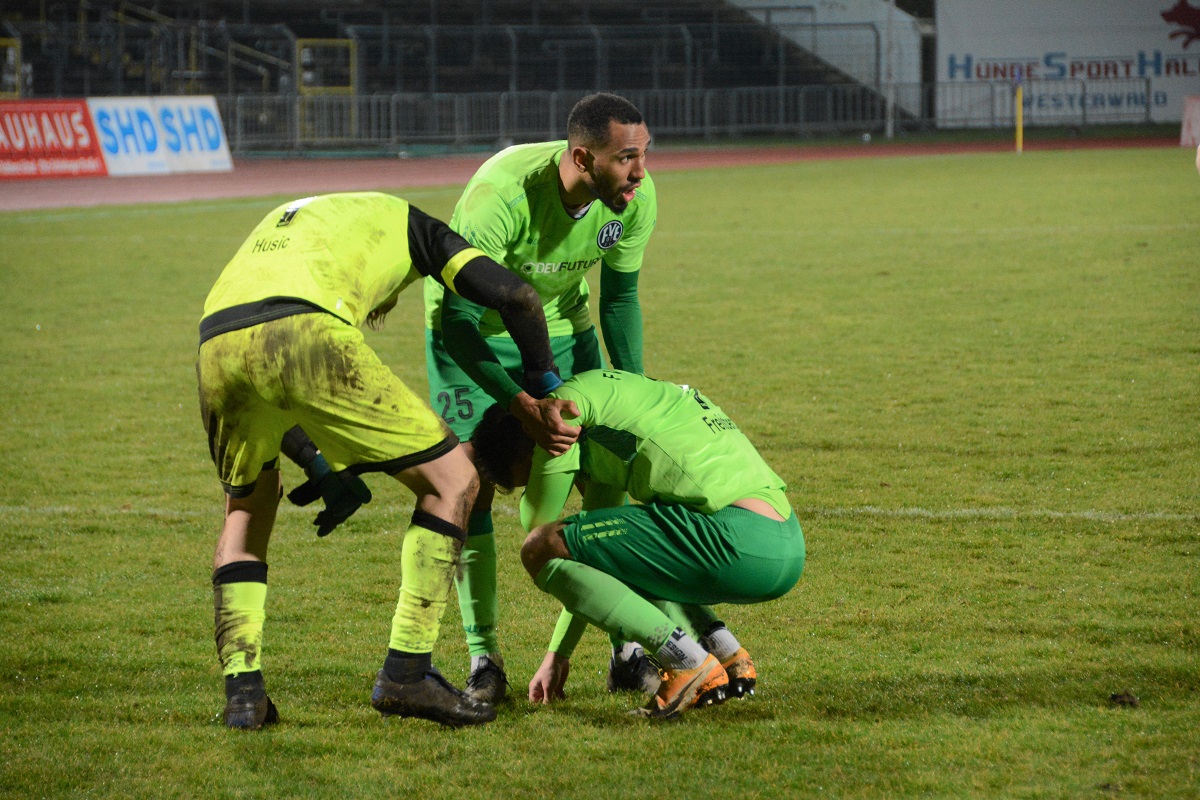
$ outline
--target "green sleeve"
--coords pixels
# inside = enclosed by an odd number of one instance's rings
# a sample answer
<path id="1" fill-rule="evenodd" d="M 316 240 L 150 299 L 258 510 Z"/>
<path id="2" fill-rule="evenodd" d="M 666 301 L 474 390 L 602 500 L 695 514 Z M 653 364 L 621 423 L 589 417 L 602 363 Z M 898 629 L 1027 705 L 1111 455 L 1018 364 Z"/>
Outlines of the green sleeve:
<path id="1" fill-rule="evenodd" d="M 506 371 L 479 331 L 479 323 L 485 310 L 484 307 L 451 292 L 445 292 L 442 322 L 443 340 L 448 353 L 472 380 L 494 399 L 506 408 L 522 390 Z"/>
<path id="2" fill-rule="evenodd" d="M 587 627 L 587 622 L 581 618 L 575 616 L 564 607 L 558 620 L 547 651 L 556 653 L 563 658 L 570 658 Z"/>
<path id="3" fill-rule="evenodd" d="M 526 531 L 531 531 L 536 526 L 557 520 L 568 501 L 578 467 L 578 444 L 562 456 L 553 460 L 542 448 L 535 448 L 529 483 L 520 501 L 520 516 L 522 525 Z"/>
<path id="4" fill-rule="evenodd" d="M 546 450 L 539 447 L 534 448 L 528 484 L 520 502 L 520 515 L 522 524 L 527 531 L 538 525 L 557 520 L 561 515 L 581 468 L 582 452 L 578 441 L 562 455 L 553 458 Z M 574 401 L 580 416 L 563 415 L 564 422 L 585 427 L 590 424 L 594 413 L 593 405 L 583 393 L 572 387 L 572 382 L 579 382 L 573 377 L 549 395 L 553 398 Z"/>
<path id="5" fill-rule="evenodd" d="M 602 334 L 609 357 L 617 369 L 640 374 L 644 372 L 643 357 L 643 327 L 642 314 L 637 288 L 639 271 L 621 272 L 602 264 L 600 274 L 599 318 Z"/>

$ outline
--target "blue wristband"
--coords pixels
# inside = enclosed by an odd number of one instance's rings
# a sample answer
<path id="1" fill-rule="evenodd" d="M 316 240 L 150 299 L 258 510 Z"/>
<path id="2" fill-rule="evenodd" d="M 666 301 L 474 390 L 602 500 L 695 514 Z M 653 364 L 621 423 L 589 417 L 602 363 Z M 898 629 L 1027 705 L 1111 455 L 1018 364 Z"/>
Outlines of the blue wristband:
<path id="1" fill-rule="evenodd" d="M 311 480 L 318 481 L 331 472 L 331 468 L 324 456 L 318 453 L 305 469 L 306 476 Z"/>
<path id="2" fill-rule="evenodd" d="M 527 385 L 527 391 L 536 398 L 541 399 L 545 397 L 555 390 L 563 385 L 562 379 L 553 371 L 546 371 L 539 374 L 527 374 L 526 379 Z"/>

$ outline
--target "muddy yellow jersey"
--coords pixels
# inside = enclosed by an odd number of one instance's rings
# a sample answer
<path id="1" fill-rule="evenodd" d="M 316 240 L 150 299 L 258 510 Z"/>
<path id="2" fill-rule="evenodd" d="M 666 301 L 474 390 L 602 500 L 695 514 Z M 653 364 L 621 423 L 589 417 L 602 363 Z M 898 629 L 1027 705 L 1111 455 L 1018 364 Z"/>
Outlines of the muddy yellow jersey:
<path id="1" fill-rule="evenodd" d="M 277 207 L 259 223 L 227 265 L 205 302 L 204 317 L 239 305 L 244 308 L 278 298 L 305 302 L 328 312 L 357 327 L 363 323 L 370 312 L 419 276 L 409 251 L 409 202 L 385 193 L 357 192 L 317 196 L 293 201 Z"/>

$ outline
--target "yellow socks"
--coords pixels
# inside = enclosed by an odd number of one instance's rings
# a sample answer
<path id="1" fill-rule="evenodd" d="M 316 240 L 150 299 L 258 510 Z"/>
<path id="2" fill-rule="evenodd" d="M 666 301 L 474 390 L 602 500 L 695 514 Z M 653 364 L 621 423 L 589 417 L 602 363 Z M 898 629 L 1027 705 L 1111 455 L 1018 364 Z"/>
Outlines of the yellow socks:
<path id="1" fill-rule="evenodd" d="M 224 565 L 215 571 L 212 579 L 214 595 L 215 633 L 217 651 L 225 676 L 259 670 L 265 615 L 267 564 L 256 561 L 241 561 Z"/>
<path id="2" fill-rule="evenodd" d="M 394 650 L 410 653 L 426 653 L 431 651 L 439 635 L 440 623 L 459 562 L 463 533 L 457 527 L 422 512 L 416 512 L 405 535 L 401 556 L 402 582 L 388 646 Z M 458 532 L 459 538 L 439 531 L 443 526 Z"/>

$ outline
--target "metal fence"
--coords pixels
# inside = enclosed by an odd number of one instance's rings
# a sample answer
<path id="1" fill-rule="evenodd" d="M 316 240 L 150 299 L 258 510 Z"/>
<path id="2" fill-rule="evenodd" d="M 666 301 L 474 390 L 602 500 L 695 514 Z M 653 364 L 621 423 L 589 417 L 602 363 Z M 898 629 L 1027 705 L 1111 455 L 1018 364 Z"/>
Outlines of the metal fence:
<path id="1" fill-rule="evenodd" d="M 880 32 L 869 23 L 764 26 L 715 22 L 711 24 L 533 25 L 345 25 L 324 34 L 352 42 L 359 56 L 348 80 L 362 93 L 422 93 L 574 91 L 599 86 L 633 86 L 656 90 L 873 82 L 880 78 Z M 194 94 L 254 92 L 288 94 L 304 87 L 306 78 L 332 66 L 310 51 L 310 62 L 296 56 L 298 37 L 288 26 L 174 20 L 144 8 L 142 18 L 110 11 L 100 20 L 84 22 L 0 22 L 0 34 L 23 43 L 25 60 L 32 74 L 31 96 Z"/>
<path id="2" fill-rule="evenodd" d="M 354 40 L 362 56 L 360 83 L 368 91 L 433 92 L 492 91 L 571 91 L 593 86 L 635 86 L 654 90 L 717 88 L 823 83 L 876 82 L 880 76 L 880 32 L 870 23 L 776 25 L 722 23 L 713 25 L 691 24 L 424 26 L 346 25 L 344 34 Z"/>
<path id="3" fill-rule="evenodd" d="M 421 147 L 466 148 L 563 137 L 567 112 L 584 91 L 441 93 L 399 93 L 350 96 L 283 96 L 276 94 L 243 94 L 218 98 L 232 149 L 239 153 L 341 149 L 398 152 Z M 1009 82 L 934 84 L 898 84 L 893 88 L 897 101 L 890 109 L 883 91 L 856 85 L 773 87 L 695 90 L 646 90 L 621 92 L 641 109 L 657 139 L 765 136 L 807 136 L 885 131 L 890 122 L 895 131 L 1012 127 L 1015 119 L 1014 87 Z M 1024 88 L 1026 125 L 1077 126 L 1149 122 L 1151 82 L 1141 79 L 1093 81 L 1029 81 Z"/>

